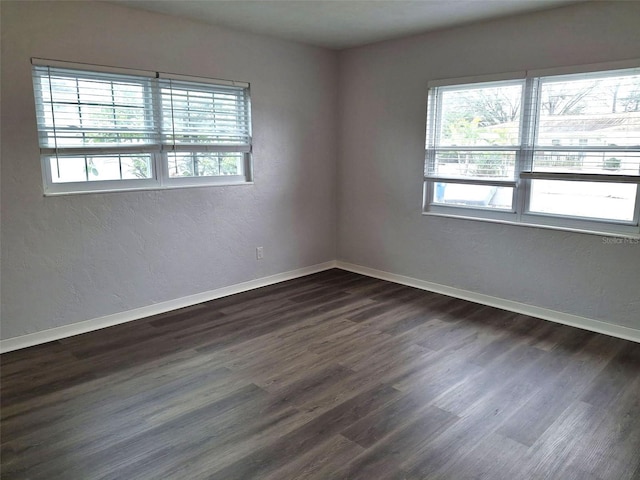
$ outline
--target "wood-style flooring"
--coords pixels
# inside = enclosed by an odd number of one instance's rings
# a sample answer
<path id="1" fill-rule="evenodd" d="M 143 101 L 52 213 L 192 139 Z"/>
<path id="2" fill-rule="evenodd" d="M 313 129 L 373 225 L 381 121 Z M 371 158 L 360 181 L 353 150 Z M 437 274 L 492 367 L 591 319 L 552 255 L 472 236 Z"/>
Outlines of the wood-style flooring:
<path id="1" fill-rule="evenodd" d="M 638 344 L 338 270 L 329 271 L 205 303 L 166 314 L 2 355 L 1 461 L 3 479 L 270 479 L 438 479 L 442 480 L 495 479 L 626 480 L 640 478 L 640 344 Z"/>

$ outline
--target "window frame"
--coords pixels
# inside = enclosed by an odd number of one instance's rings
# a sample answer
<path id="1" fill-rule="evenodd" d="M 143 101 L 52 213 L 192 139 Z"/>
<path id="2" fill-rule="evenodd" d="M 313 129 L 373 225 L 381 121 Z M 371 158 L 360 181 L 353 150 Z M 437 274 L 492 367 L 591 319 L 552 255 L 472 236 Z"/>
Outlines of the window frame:
<path id="1" fill-rule="evenodd" d="M 145 117 L 150 123 L 153 134 L 153 142 L 125 145 L 106 144 L 94 147 L 84 145 L 79 147 L 59 147 L 43 146 L 41 124 L 37 125 L 44 196 L 183 188 L 231 185 L 246 185 L 253 184 L 253 156 L 251 95 L 250 84 L 246 82 L 225 80 L 88 64 L 36 58 L 31 58 L 33 86 L 37 117 L 42 95 L 40 82 L 36 80 L 35 67 L 62 68 L 72 70 L 78 79 L 95 78 L 103 73 L 105 81 L 114 79 L 109 75 L 126 75 L 140 82 L 147 90 L 143 96 Z M 192 83 L 200 87 L 204 84 L 212 85 L 211 93 L 215 87 L 242 89 L 245 101 L 243 105 L 247 119 L 245 123 L 248 130 L 246 145 L 234 146 L 205 144 L 199 146 L 195 144 L 171 145 L 163 141 L 161 82 L 179 81 L 183 86 Z M 59 155 L 71 155 L 75 153 L 80 157 L 92 155 L 145 154 L 150 156 L 151 178 L 100 180 L 89 180 L 74 182 L 54 182 L 50 159 Z M 222 175 L 170 177 L 169 156 L 172 152 L 214 153 L 241 152 L 242 158 L 239 162 L 242 171 L 237 175 Z"/>
<path id="2" fill-rule="evenodd" d="M 470 219 L 498 223 L 572 231 L 603 235 L 625 236 L 635 238 L 640 237 L 640 176 L 549 172 L 533 172 L 533 161 L 536 151 L 555 150 L 577 151 L 640 152 L 640 145 L 631 147 L 605 147 L 587 146 L 555 147 L 534 145 L 536 123 L 539 119 L 541 80 L 548 77 L 561 77 L 578 74 L 606 75 L 609 71 L 640 68 L 640 58 L 627 61 L 500 74 L 495 75 L 436 80 L 428 82 L 427 113 L 422 206 L 422 215 Z M 516 151 L 514 180 L 471 178 L 450 178 L 429 173 L 434 164 L 436 152 L 442 150 L 436 140 L 439 128 L 442 97 L 440 93 L 443 86 L 447 90 L 463 89 L 484 84 L 505 84 L 523 82 L 523 93 L 521 102 L 519 144 L 515 147 L 450 147 L 456 150 L 491 151 Z M 594 181 L 616 183 L 632 183 L 637 186 L 633 217 L 631 221 L 593 218 L 531 211 L 531 186 L 534 179 L 578 181 Z M 448 183 L 513 187 L 512 208 L 507 210 L 493 207 L 453 205 L 433 202 L 436 183 Z"/>

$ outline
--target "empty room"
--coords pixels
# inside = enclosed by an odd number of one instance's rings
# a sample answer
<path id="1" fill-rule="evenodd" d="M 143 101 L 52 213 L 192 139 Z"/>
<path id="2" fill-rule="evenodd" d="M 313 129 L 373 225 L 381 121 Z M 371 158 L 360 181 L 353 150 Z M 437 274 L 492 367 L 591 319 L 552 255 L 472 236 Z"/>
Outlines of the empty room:
<path id="1" fill-rule="evenodd" d="M 226 0 L 1 1 L 1 161 L 0 476 L 4 479 L 235 479 L 640 480 L 640 2 L 553 0 Z"/>

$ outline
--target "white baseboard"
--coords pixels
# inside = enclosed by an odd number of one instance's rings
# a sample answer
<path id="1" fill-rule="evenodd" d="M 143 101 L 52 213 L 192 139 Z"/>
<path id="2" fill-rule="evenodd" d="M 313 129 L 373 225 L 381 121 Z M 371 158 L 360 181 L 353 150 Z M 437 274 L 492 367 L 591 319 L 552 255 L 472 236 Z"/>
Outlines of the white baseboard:
<path id="1" fill-rule="evenodd" d="M 500 298 L 409 277 L 370 268 L 341 261 L 336 261 L 336 267 L 341 269 L 376 278 L 462 299 L 481 304 L 490 306 L 547 320 L 636 342 L 640 342 L 640 330 L 566 313 Z"/>
<path id="2" fill-rule="evenodd" d="M 640 330 L 608 323 L 592 319 L 465 290 L 349 263 L 340 261 L 330 261 L 324 263 L 302 268 L 172 300 L 97 318 L 4 340 L 0 340 L 0 353 L 16 350 L 144 318 L 231 295 L 301 277 L 333 268 L 338 268 L 356 273 L 462 299 L 575 327 L 640 343 Z"/>
<path id="3" fill-rule="evenodd" d="M 258 288 L 301 277 L 336 267 L 336 260 L 314 265 L 225 287 L 151 305 L 101 317 L 58 327 L 0 341 L 0 353 L 3 353 L 69 337 L 163 313 Z"/>

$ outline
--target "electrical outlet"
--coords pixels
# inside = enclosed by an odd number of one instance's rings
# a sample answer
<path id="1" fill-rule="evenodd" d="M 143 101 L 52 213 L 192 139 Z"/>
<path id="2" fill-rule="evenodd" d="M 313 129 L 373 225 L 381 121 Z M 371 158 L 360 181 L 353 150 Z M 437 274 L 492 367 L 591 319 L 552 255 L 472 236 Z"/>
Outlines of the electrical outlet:
<path id="1" fill-rule="evenodd" d="M 263 247 L 261 246 L 256 248 L 256 259 L 258 260 L 262 260 L 264 256 Z"/>

